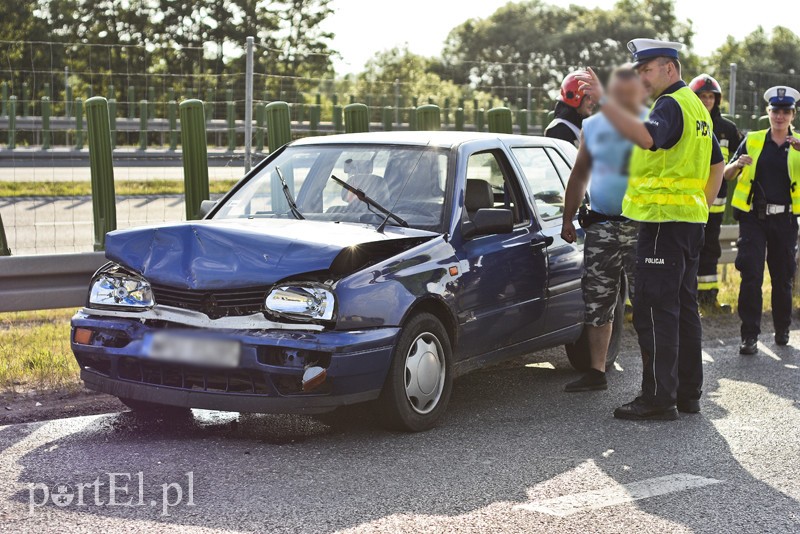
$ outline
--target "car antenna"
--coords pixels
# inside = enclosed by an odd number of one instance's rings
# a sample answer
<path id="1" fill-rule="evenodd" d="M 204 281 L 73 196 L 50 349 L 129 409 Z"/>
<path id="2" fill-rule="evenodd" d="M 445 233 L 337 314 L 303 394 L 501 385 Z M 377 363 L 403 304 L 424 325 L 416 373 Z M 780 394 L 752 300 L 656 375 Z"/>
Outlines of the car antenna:
<path id="1" fill-rule="evenodd" d="M 402 185 L 399 191 L 394 203 L 389 211 L 391 213 L 386 215 L 381 224 L 377 227 L 376 231 L 383 234 L 385 230 L 385 228 L 392 213 L 396 207 L 408 183 L 416 170 L 430 143 L 429 143 L 420 151 L 420 155 Z"/>

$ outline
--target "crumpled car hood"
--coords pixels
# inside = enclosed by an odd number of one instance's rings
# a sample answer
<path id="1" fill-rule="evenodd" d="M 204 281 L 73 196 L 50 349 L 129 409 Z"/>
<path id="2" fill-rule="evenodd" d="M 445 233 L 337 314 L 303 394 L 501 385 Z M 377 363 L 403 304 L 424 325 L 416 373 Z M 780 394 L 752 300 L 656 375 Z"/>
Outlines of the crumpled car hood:
<path id="1" fill-rule="evenodd" d="M 113 231 L 106 236 L 106 258 L 142 274 L 150 283 L 185 289 L 218 289 L 266 286 L 295 275 L 327 270 L 339 256 L 338 264 L 342 264 L 340 253 L 361 249 L 357 245 L 391 251 L 392 245 L 408 240 L 428 239 L 439 234 L 418 230 L 387 227 L 384 234 L 379 233 L 371 226 L 301 220 L 269 219 L 244 220 L 196 221 Z"/>

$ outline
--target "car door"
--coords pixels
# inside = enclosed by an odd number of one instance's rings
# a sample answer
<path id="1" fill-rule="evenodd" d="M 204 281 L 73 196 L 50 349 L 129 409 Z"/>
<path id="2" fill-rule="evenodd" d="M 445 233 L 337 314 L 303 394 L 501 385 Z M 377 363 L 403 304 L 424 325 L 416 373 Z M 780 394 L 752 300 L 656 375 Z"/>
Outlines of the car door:
<path id="1" fill-rule="evenodd" d="M 465 240 L 458 249 L 462 272 L 456 297 L 461 328 L 459 354 L 464 357 L 488 353 L 541 335 L 544 324 L 546 275 L 545 237 L 540 233 L 531 209 L 525 198 L 524 191 L 504 151 L 498 148 L 468 153 L 459 170 L 466 175 L 466 181 L 488 182 L 492 189 L 491 206 L 483 205 L 479 207 L 510 208 L 514 214 L 515 227 L 511 233 L 480 236 Z M 467 220 L 470 215 L 470 199 L 466 198 L 461 220 Z"/>
<path id="2" fill-rule="evenodd" d="M 511 150 L 524 175 L 540 220 L 543 234 L 551 243 L 546 252 L 547 259 L 548 279 L 546 291 L 547 303 L 547 318 L 545 327 L 550 333 L 582 323 L 584 310 L 581 286 L 581 279 L 583 267 L 583 249 L 584 231 L 575 223 L 578 230 L 578 241 L 571 244 L 561 238 L 562 220 L 564 209 L 565 186 L 570 172 L 570 166 L 560 152 L 550 147 L 536 146 L 515 146 Z"/>

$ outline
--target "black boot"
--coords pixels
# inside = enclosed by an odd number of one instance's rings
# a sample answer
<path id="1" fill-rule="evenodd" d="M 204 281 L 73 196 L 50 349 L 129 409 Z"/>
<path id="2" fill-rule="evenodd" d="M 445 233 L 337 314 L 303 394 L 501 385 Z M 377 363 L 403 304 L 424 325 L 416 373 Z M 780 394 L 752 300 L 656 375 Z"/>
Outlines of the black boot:
<path id="1" fill-rule="evenodd" d="M 740 355 L 755 355 L 758 351 L 757 347 L 758 339 L 757 337 L 748 337 L 743 339 L 740 345 L 739 351 Z"/>
<path id="2" fill-rule="evenodd" d="M 614 412 L 614 417 L 619 419 L 632 420 L 675 420 L 679 418 L 676 406 L 672 405 L 663 407 L 655 406 L 646 401 L 641 397 L 637 397 L 635 400 L 618 408 Z"/>
<path id="3" fill-rule="evenodd" d="M 594 369 L 590 369 L 579 379 L 569 383 L 565 387 L 565 392 L 580 392 L 600 390 L 606 390 L 607 386 L 606 373 Z"/>
<path id="4" fill-rule="evenodd" d="M 789 344 L 790 333 L 788 329 L 784 330 L 776 331 L 774 337 L 776 344 L 780 346 L 785 346 Z"/>

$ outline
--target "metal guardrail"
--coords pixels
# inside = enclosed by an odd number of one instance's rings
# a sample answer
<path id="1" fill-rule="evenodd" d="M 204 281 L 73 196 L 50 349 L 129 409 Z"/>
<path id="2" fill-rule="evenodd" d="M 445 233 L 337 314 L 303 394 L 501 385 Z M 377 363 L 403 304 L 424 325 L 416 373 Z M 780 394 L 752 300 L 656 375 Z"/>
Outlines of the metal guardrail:
<path id="1" fill-rule="evenodd" d="M 77 307 L 83 306 L 86 302 L 88 286 L 92 274 L 107 261 L 103 252 L 90 253 L 0 257 L 0 312 Z M 736 255 L 736 241 L 738 237 L 738 225 L 727 225 L 722 227 L 720 240 L 722 251 L 721 264 L 733 263 Z"/>

